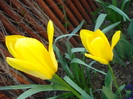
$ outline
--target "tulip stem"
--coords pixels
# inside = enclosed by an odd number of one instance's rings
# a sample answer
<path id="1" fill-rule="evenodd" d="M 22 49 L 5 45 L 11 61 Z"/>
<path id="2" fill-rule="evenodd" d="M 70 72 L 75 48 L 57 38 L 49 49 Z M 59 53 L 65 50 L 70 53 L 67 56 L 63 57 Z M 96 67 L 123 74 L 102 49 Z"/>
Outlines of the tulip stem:
<path id="1" fill-rule="evenodd" d="M 50 80 L 48 80 L 56 84 L 58 84 L 64 86 L 65 86 L 74 94 L 80 99 L 83 99 L 80 94 L 71 87 L 69 86 L 71 85 L 69 85 L 61 78 L 56 74 L 54 74 L 53 78 Z"/>
<path id="2" fill-rule="evenodd" d="M 114 83 L 120 97 L 120 99 L 122 99 L 122 96 L 118 85 L 116 79 L 114 75 L 113 70 L 110 64 L 108 64 L 108 67 L 111 73 Z"/>

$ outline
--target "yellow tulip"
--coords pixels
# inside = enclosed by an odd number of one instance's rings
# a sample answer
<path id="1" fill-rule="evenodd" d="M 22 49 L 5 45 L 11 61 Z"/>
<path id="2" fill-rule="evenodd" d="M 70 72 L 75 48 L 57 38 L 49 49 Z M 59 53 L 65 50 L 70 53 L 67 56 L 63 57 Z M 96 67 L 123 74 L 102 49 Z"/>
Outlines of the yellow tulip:
<path id="1" fill-rule="evenodd" d="M 112 39 L 112 43 L 111 46 L 107 38 L 104 33 L 100 30 L 99 29 L 94 32 L 89 30 L 83 29 L 80 32 L 80 36 L 82 43 L 86 49 L 89 53 L 90 54 L 86 53 L 85 52 L 85 56 L 95 60 L 103 64 L 108 64 L 110 60 L 111 62 L 113 58 L 113 49 L 115 45 L 116 45 L 120 38 L 120 33 L 122 32 L 118 31 L 113 35 Z"/>
<path id="2" fill-rule="evenodd" d="M 26 37 L 18 35 L 16 35 L 6 36 L 5 41 L 6 41 L 6 45 L 10 53 L 12 54 L 13 58 L 9 57 L 6 57 L 6 60 L 9 65 L 16 69 L 29 74 L 36 77 L 40 78 L 44 80 L 45 79 L 52 79 L 52 77 L 55 73 L 56 72 L 58 67 L 57 63 L 53 49 L 52 44 L 53 43 L 54 29 L 52 21 L 49 21 L 48 24 L 47 28 L 49 44 L 48 51 L 41 42 L 33 38 Z"/>

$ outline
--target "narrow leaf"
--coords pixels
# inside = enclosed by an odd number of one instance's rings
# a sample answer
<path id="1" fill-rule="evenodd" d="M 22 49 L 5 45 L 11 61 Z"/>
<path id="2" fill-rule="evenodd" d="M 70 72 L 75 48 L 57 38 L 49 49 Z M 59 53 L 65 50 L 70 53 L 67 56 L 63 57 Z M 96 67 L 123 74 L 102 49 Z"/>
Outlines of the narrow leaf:
<path id="1" fill-rule="evenodd" d="M 6 90 L 19 89 L 24 89 L 33 88 L 41 85 L 33 84 L 29 84 L 31 85 L 16 85 L 10 86 L 0 87 L 0 90 Z"/>
<path id="2" fill-rule="evenodd" d="M 108 99 L 115 99 L 115 94 L 107 87 L 103 86 L 103 91 L 105 95 L 106 95 Z"/>
<path id="3" fill-rule="evenodd" d="M 112 4 L 117 7 L 117 2 L 119 1 L 115 0 L 112 0 Z"/>
<path id="4" fill-rule="evenodd" d="M 89 68 L 90 68 L 96 71 L 105 75 L 106 75 L 106 73 L 102 71 L 98 70 L 95 68 L 94 68 L 91 66 L 87 64 L 81 60 L 76 58 L 75 58 L 70 62 L 73 63 L 78 63 L 88 67 Z"/>
<path id="5" fill-rule="evenodd" d="M 127 21 L 131 21 L 129 17 L 120 9 L 112 5 L 110 5 L 107 7 L 115 11 L 121 15 L 122 17 L 123 15 L 124 21 L 129 20 Z"/>
<path id="6" fill-rule="evenodd" d="M 111 89 L 112 91 L 112 79 L 113 81 L 111 73 L 109 70 L 105 78 L 105 86 Z"/>
<path id="7" fill-rule="evenodd" d="M 54 90 L 63 91 L 69 91 L 69 89 L 63 86 L 59 85 L 41 85 L 43 86 L 38 86 L 28 90 L 21 94 L 17 99 L 24 99 L 36 93 L 43 91 L 56 91 Z"/>
<path id="8" fill-rule="evenodd" d="M 66 74 L 70 76 L 69 77 L 73 78 L 73 76 L 66 62 L 64 61 L 62 56 L 58 48 L 58 46 L 57 48 L 54 44 L 53 47 L 55 51 L 60 64 L 61 64 L 61 65 L 66 73 L 68 73 Z"/>
<path id="9" fill-rule="evenodd" d="M 59 39 L 70 36 L 80 36 L 77 34 L 65 34 L 63 35 L 62 35 L 58 37 L 54 40 L 54 45 L 56 45 L 56 43 Z"/>
<path id="10" fill-rule="evenodd" d="M 131 22 L 128 28 L 128 33 L 130 37 L 132 46 L 133 46 L 133 19 L 131 19 Z"/>
<path id="11" fill-rule="evenodd" d="M 104 34 L 105 32 L 105 34 L 114 28 L 122 22 L 120 21 L 115 23 L 114 23 L 110 25 L 102 30 Z"/>
<path id="12" fill-rule="evenodd" d="M 74 34 L 78 32 L 81 28 L 83 25 L 85 21 L 84 19 L 70 34 Z M 72 35 L 68 37 L 68 41 L 72 36 Z"/>
<path id="13" fill-rule="evenodd" d="M 108 15 L 106 14 L 100 14 L 97 19 L 96 22 L 96 24 L 94 30 L 95 31 L 100 28 L 100 27 L 104 21 L 106 16 Z"/>
<path id="14" fill-rule="evenodd" d="M 67 93 L 63 93 L 63 94 L 52 97 L 46 99 L 60 99 L 58 98 L 63 99 L 68 99 L 68 97 L 71 98 L 69 97 L 74 96 L 74 94 L 69 92 Z"/>
<path id="15" fill-rule="evenodd" d="M 77 91 L 82 95 L 84 96 L 82 97 L 85 97 L 89 99 L 92 99 L 89 95 L 76 84 L 67 76 L 66 77 L 65 75 L 64 80 L 69 84 Z"/>
<path id="16" fill-rule="evenodd" d="M 72 48 L 71 51 L 72 54 L 76 52 L 84 52 L 85 50 L 85 48 Z"/>
<path id="17" fill-rule="evenodd" d="M 131 44 L 126 40 L 123 39 L 119 40 L 119 41 L 116 46 L 117 50 L 119 56 L 123 58 L 129 58 L 131 56 L 132 52 L 132 48 Z"/>
<path id="18" fill-rule="evenodd" d="M 127 2 L 132 1 L 130 0 L 123 0 L 121 6 L 121 10 L 124 10 L 124 8 Z"/>
<path id="19" fill-rule="evenodd" d="M 117 54 L 116 51 L 113 51 L 114 54 L 113 63 L 117 63 L 125 67 L 126 68 L 127 68 L 123 61 L 121 59 Z"/>

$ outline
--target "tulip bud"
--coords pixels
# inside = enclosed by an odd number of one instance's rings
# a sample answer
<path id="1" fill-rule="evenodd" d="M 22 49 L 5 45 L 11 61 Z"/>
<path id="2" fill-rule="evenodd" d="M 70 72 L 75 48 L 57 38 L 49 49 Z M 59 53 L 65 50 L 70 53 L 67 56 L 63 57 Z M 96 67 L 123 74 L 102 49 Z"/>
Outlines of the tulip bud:
<path id="1" fill-rule="evenodd" d="M 18 35 L 16 35 L 6 36 L 6 45 L 10 53 L 12 54 L 13 58 L 9 57 L 6 57 L 6 60 L 9 65 L 16 69 L 31 75 L 42 79 L 52 79 L 53 74 L 54 75 L 58 68 L 57 63 L 53 49 L 52 44 L 53 43 L 54 29 L 52 21 L 49 21 L 48 26 L 48 32 L 49 46 L 48 51 L 41 42 L 33 38 L 26 37 Z"/>
<path id="2" fill-rule="evenodd" d="M 112 43 L 111 46 L 107 38 L 104 33 L 100 30 L 99 29 L 94 32 L 89 30 L 84 29 L 80 31 L 80 36 L 82 43 L 86 49 L 89 53 L 90 54 L 86 53 L 85 52 L 85 56 L 95 60 L 103 64 L 108 64 L 110 60 L 111 62 L 113 58 L 113 49 L 115 45 L 116 45 L 120 38 L 120 31 L 118 31 L 113 35 L 112 39 Z"/>

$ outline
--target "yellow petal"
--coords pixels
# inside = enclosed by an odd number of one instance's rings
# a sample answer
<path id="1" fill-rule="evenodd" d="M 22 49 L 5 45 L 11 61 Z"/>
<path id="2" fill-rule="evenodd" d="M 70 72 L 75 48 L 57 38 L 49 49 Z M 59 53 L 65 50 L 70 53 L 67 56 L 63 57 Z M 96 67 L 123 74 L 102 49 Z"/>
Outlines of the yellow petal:
<path id="1" fill-rule="evenodd" d="M 54 30 L 53 22 L 50 20 L 48 23 L 47 27 L 48 37 L 49 41 L 49 45 L 52 45 L 53 42 Z M 51 46 L 48 47 L 51 48 Z"/>
<path id="2" fill-rule="evenodd" d="M 32 63 L 37 65 L 41 65 L 45 67 L 45 65 L 48 66 L 46 65 L 50 66 L 46 68 L 50 68 L 48 69 L 55 71 L 57 71 L 57 70 L 54 65 L 51 61 L 52 61 L 49 53 L 42 43 L 39 41 L 33 38 L 24 38 L 20 39 L 16 42 L 15 47 L 15 49 L 23 59 L 24 60 Z"/>
<path id="3" fill-rule="evenodd" d="M 49 50 L 48 48 L 50 55 L 51 59 L 54 65 L 52 66 L 56 66 L 55 67 L 57 71 L 57 65 L 58 67 L 57 63 L 53 49 L 53 44 L 52 46 L 53 42 L 54 30 L 53 22 L 50 20 L 48 23 L 47 30 L 48 34 L 49 46 Z"/>
<path id="4" fill-rule="evenodd" d="M 43 54 L 46 53 L 44 54 L 48 56 L 48 50 L 47 52 L 46 48 L 44 48 L 43 44 L 37 40 L 32 38 L 21 38 L 23 39 L 18 39 L 14 46 L 15 49 L 17 53 L 19 53 L 23 59 L 27 61 L 32 62 L 34 63 L 36 59 L 37 60 L 44 61 Z"/>
<path id="5" fill-rule="evenodd" d="M 94 38 L 90 44 L 90 46 L 92 50 L 91 52 L 93 52 L 91 54 L 96 57 L 102 58 L 103 59 L 109 62 L 110 61 L 112 60 L 113 56 L 113 54 L 111 48 L 106 46 L 105 42 L 104 42 L 103 38 L 99 37 L 96 37 L 95 40 Z"/>
<path id="6" fill-rule="evenodd" d="M 103 48 L 105 45 L 105 44 L 104 40 L 100 37 L 97 37 L 91 41 L 90 45 L 92 52 L 91 50 L 92 53 L 91 54 L 97 57 L 101 57 L 102 59 L 101 55 L 105 53 L 101 53 L 103 49 Z"/>
<path id="7" fill-rule="evenodd" d="M 109 42 L 105 34 L 99 29 L 97 30 L 96 30 L 94 34 L 94 38 L 99 37 L 103 38 L 104 41 L 107 47 L 111 47 L 110 46 Z"/>
<path id="8" fill-rule="evenodd" d="M 112 48 L 108 49 L 107 50 L 106 45 L 103 49 L 105 50 L 102 51 L 101 58 L 102 58 L 107 61 L 110 62 L 108 61 L 112 61 L 113 57 L 113 53 L 111 49 Z"/>
<path id="9" fill-rule="evenodd" d="M 17 54 L 14 48 L 14 46 L 17 40 L 21 38 L 26 38 L 24 36 L 18 35 L 10 35 L 12 36 L 7 36 L 5 37 L 5 41 L 7 48 L 9 51 L 13 56 L 13 57 L 20 58 L 21 58 L 18 53 Z"/>
<path id="10" fill-rule="evenodd" d="M 121 31 L 118 31 L 113 35 L 112 40 L 111 48 L 113 51 L 114 46 L 116 45 L 120 38 L 120 35 Z"/>
<path id="11" fill-rule="evenodd" d="M 110 44 L 105 34 L 99 29 L 95 31 L 94 36 L 95 37 L 102 37 L 105 43 L 105 45 L 101 53 L 102 53 L 101 56 L 101 58 L 105 59 L 107 61 L 111 61 L 113 57 L 113 55 Z"/>
<path id="12" fill-rule="evenodd" d="M 9 65 L 16 69 L 31 75 L 42 79 L 51 79 L 52 77 L 55 73 L 56 72 L 51 72 L 48 70 L 46 70 L 48 69 L 44 67 L 39 65 L 38 66 L 35 64 L 30 63 L 25 61 L 20 60 L 8 57 L 6 57 L 6 60 Z"/>
<path id="13" fill-rule="evenodd" d="M 83 28 L 80 32 L 81 39 L 82 37 L 91 38 L 94 34 L 94 32 L 89 30 L 84 29 Z"/>
<path id="14" fill-rule="evenodd" d="M 109 61 L 107 61 L 102 58 L 93 56 L 90 54 L 85 53 L 85 56 L 97 61 L 103 64 L 106 64 L 107 66 L 108 62 Z"/>
<path id="15" fill-rule="evenodd" d="M 94 32 L 84 29 L 83 28 L 80 32 L 80 36 L 82 43 L 88 52 L 89 50 L 90 54 L 91 52 L 89 45 L 91 40 L 92 40 Z"/>

